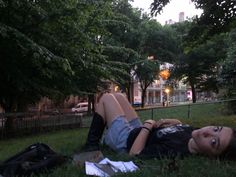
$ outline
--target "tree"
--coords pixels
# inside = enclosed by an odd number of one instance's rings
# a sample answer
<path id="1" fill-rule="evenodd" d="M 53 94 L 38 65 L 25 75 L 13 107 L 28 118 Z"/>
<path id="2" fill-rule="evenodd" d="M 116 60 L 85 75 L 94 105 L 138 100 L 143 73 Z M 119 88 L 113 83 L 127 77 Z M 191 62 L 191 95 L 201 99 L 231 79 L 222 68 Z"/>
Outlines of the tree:
<path id="1" fill-rule="evenodd" d="M 58 90 L 62 89 L 62 84 L 56 81 L 67 78 L 72 74 L 70 66 L 68 60 L 61 57 L 55 55 L 50 51 L 44 47 L 38 44 L 33 41 L 27 36 L 15 28 L 9 26 L 2 23 L 0 23 L 0 38 L 1 65 L 2 73 L 0 78 L 1 82 L 0 91 L 1 92 L 0 101 L 1 106 L 5 109 L 6 112 L 17 111 L 23 111 L 25 107 L 29 104 L 39 100 L 42 95 L 49 95 L 54 93 Z"/>
<path id="2" fill-rule="evenodd" d="M 167 62 L 172 63 L 175 59 L 178 52 L 177 42 L 173 28 L 166 27 L 162 27 L 157 21 L 153 20 L 147 18 L 143 19 L 138 28 L 140 35 L 140 43 L 138 51 L 139 51 L 141 61 L 134 70 L 140 83 L 141 88 L 142 92 L 142 106 L 144 106 L 144 102 L 146 94 L 146 90 L 149 85 L 157 78 L 159 71 L 159 64 L 162 62 Z M 146 60 L 151 57 L 153 61 Z"/>
<path id="3" fill-rule="evenodd" d="M 135 63 L 139 58 L 138 50 L 139 44 L 139 38 L 140 34 L 136 28 L 139 24 L 141 20 L 141 13 L 138 9 L 133 9 L 127 0 L 118 0 L 113 2 L 112 9 L 112 14 L 105 24 L 105 26 L 108 32 L 108 35 L 102 36 L 103 48 L 103 54 L 107 56 L 107 60 L 113 63 L 111 66 L 115 65 L 121 68 L 118 70 L 113 69 L 111 80 L 116 83 L 120 87 L 122 91 L 126 92 L 128 98 L 131 103 L 133 98 L 132 89 L 132 81 L 131 72 L 134 65 L 131 63 Z"/>
<path id="4" fill-rule="evenodd" d="M 158 60 L 163 62 L 167 62 L 171 63 L 175 58 L 175 57 L 178 52 L 178 47 L 177 42 L 174 31 L 169 27 L 167 26 L 163 27 L 155 20 L 147 19 L 143 19 L 142 23 L 139 25 L 138 29 L 140 33 L 140 45 L 138 50 L 140 51 L 139 53 L 141 54 L 142 58 L 146 58 L 149 56 L 153 56 L 155 60 Z"/>
<path id="5" fill-rule="evenodd" d="M 202 91 L 209 91 L 209 90 L 213 91 L 218 92 L 217 78 L 218 76 L 219 67 L 218 63 L 225 58 L 226 54 L 225 35 L 221 35 L 217 36 L 213 39 L 215 40 L 210 40 L 205 44 L 200 45 L 196 47 L 186 51 L 180 55 L 176 63 L 175 63 L 172 75 L 173 76 L 178 79 L 183 79 L 184 83 L 188 83 L 191 87 L 193 96 L 193 103 L 197 102 L 196 101 L 196 88 Z"/>
<path id="6" fill-rule="evenodd" d="M 48 44 L 48 40 L 42 42 L 57 53 L 68 58 L 75 76 L 70 78 L 71 82 L 69 86 L 71 87 L 68 93 L 78 94 L 85 94 L 92 95 L 103 88 L 104 84 L 103 80 L 105 80 L 110 77 L 111 70 L 110 63 L 106 58 L 108 57 L 102 54 L 102 41 L 101 36 L 106 35 L 106 31 L 104 24 L 109 17 L 111 9 L 111 1 L 106 1 L 100 0 L 95 2 L 93 1 L 84 1 L 82 0 L 78 1 L 55 1 L 52 5 L 51 3 L 45 5 L 50 13 L 51 20 L 44 24 L 47 31 L 46 36 L 43 34 L 42 38 L 45 39 L 50 38 L 52 42 Z M 60 8 L 55 9 L 55 5 Z M 105 71 L 104 68 L 108 68 Z"/>
<path id="7" fill-rule="evenodd" d="M 102 80 L 109 78 L 112 70 L 105 56 L 101 54 L 101 43 L 98 38 L 106 32 L 103 23 L 107 17 L 110 10 L 111 1 L 105 1 L 101 0 L 96 2 L 80 0 L 73 0 L 67 1 L 57 0 L 49 1 L 27 0 L 18 0 L 14 1 L 4 0 L 0 2 L 0 44 L 1 62 L 0 67 L 2 71 L 0 78 L 0 82 L 5 84 L 0 84 L 0 103 L 6 112 L 19 111 L 24 111 L 28 104 L 37 102 L 40 98 L 45 96 L 54 99 L 74 93 L 95 93 L 95 90 L 102 86 Z M 7 118 L 6 126 L 12 127 L 12 118 Z"/>
<path id="8" fill-rule="evenodd" d="M 157 61 L 151 60 L 147 60 L 147 59 L 142 62 L 136 65 L 135 71 L 135 75 L 138 79 L 140 83 L 141 91 L 141 107 L 144 107 L 145 100 L 146 96 L 146 90 L 149 85 L 154 82 L 155 79 L 157 79 L 159 71 L 159 63 Z"/>
<path id="9" fill-rule="evenodd" d="M 3 88 L 8 94 L 4 93 L 5 98 L 5 102 L 14 102 L 19 105 L 16 96 L 20 95 L 21 99 L 20 103 L 21 107 L 25 107 L 30 103 L 34 103 L 44 96 L 51 98 L 61 98 L 61 96 L 66 96 L 73 93 L 76 94 L 83 92 L 95 93 L 95 91 L 99 86 L 100 81 L 110 77 L 108 71 L 112 71 L 109 66 L 105 73 L 103 68 L 110 65 L 105 56 L 101 54 L 101 45 L 98 36 L 104 34 L 105 30 L 103 24 L 110 9 L 111 1 L 103 1 L 89 2 L 81 0 L 61 1 L 63 0 L 43 1 L 28 0 L 16 1 L 3 0 L 0 6 L 1 38 L 3 55 L 4 59 L 1 61 L 1 65 L 7 73 L 3 73 L 3 78 L 7 78 L 11 77 L 12 81 L 3 80 L 7 89 Z M 7 112 L 15 110 L 20 112 L 19 107 L 5 106 L 5 104 L 3 106 Z M 17 69 L 10 69 L 15 62 Z M 24 59 L 24 63 L 17 62 Z M 16 71 L 23 74 L 16 75 Z M 94 80 L 98 81 L 96 87 Z M 8 98 L 14 101 L 6 101 Z M 14 98 L 7 97 L 9 95 Z"/>
<path id="10" fill-rule="evenodd" d="M 227 98 L 232 98 L 236 97 L 236 88 L 235 90 L 236 84 L 236 59 L 235 61 L 236 53 L 236 42 L 235 44 L 236 36 L 236 31 L 234 28 L 229 34 L 227 38 L 226 39 L 228 46 L 227 52 L 227 56 L 225 60 L 224 60 L 220 63 L 221 65 L 220 75 L 219 76 L 220 88 L 226 89 L 227 91 L 226 95 L 223 95 Z"/>

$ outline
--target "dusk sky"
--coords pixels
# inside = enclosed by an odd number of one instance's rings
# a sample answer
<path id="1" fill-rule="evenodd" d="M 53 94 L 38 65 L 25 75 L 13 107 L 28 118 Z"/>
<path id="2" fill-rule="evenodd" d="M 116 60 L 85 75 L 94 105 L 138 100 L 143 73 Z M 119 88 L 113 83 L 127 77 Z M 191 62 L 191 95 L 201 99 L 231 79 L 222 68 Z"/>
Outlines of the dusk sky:
<path id="1" fill-rule="evenodd" d="M 167 20 L 171 19 L 177 22 L 178 20 L 179 14 L 180 12 L 184 12 L 185 14 L 185 18 L 188 17 L 192 17 L 195 15 L 200 15 L 202 12 L 202 10 L 196 9 L 194 5 L 191 1 L 192 0 L 171 0 L 169 4 L 166 6 L 165 6 L 161 15 L 156 16 L 155 19 L 163 25 L 164 25 Z M 149 6 L 150 8 L 150 4 L 154 1 L 152 0 L 133 0 L 135 1 L 131 3 L 133 7 L 136 7 L 144 9 L 144 11 L 148 12 L 149 13 L 150 11 Z"/>

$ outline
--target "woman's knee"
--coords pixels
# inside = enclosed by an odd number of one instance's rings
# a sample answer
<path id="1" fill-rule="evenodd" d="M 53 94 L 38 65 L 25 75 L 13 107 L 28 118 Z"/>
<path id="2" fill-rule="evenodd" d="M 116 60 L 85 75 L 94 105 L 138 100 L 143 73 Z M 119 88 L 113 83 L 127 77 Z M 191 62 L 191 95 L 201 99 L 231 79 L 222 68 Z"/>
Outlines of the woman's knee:
<path id="1" fill-rule="evenodd" d="M 99 103 L 102 103 L 110 101 L 111 99 L 115 99 L 114 95 L 110 93 L 106 93 L 102 95 L 99 101 Z"/>
<path id="2" fill-rule="evenodd" d="M 126 98 L 124 94 L 122 93 L 114 93 L 114 96 L 117 97 L 122 97 Z"/>
<path id="3" fill-rule="evenodd" d="M 118 100 L 124 100 L 128 101 L 126 97 L 123 93 L 114 93 L 115 98 Z"/>

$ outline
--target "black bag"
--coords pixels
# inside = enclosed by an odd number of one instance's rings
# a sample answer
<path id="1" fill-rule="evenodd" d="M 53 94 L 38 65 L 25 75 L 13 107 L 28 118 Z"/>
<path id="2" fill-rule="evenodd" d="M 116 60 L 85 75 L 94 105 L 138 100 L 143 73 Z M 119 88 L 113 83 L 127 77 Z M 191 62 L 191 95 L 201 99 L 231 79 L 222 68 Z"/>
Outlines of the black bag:
<path id="1" fill-rule="evenodd" d="M 0 164 L 0 174 L 4 177 L 15 177 L 15 176 L 19 177 L 26 176 L 26 177 L 31 175 L 32 173 L 37 174 L 48 171 L 66 162 L 67 158 L 67 157 L 57 153 L 53 150 L 47 145 L 42 143 L 37 143 L 29 146 L 24 150 L 11 157 Z"/>

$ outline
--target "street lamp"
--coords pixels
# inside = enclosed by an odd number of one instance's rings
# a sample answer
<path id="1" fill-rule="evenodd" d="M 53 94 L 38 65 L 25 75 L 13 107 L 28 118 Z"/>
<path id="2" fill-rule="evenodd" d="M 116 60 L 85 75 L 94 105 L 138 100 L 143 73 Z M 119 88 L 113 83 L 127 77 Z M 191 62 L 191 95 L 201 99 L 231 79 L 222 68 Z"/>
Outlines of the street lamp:
<path id="1" fill-rule="evenodd" d="M 160 76 L 163 80 L 167 80 L 168 79 L 170 75 L 170 71 L 167 69 L 163 69 L 165 70 L 161 70 L 159 76 L 160 74 Z"/>
<path id="2" fill-rule="evenodd" d="M 167 104 L 166 104 L 168 107 L 169 103 L 169 96 L 170 90 L 171 89 L 167 88 L 166 87 L 165 92 L 167 95 Z"/>

